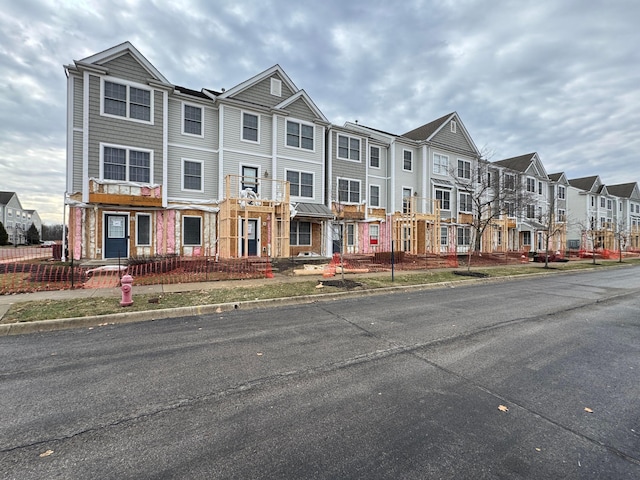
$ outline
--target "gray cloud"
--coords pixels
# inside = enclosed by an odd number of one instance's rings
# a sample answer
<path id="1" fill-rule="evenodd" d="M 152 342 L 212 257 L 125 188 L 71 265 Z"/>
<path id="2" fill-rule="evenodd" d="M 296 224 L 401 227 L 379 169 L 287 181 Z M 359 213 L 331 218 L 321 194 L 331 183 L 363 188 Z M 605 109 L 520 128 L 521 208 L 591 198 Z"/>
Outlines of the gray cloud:
<path id="1" fill-rule="evenodd" d="M 458 112 L 477 145 L 493 152 L 492 160 L 538 151 L 548 172 L 566 171 L 570 178 L 598 174 L 610 184 L 637 180 L 638 128 L 640 124 L 640 55 L 637 50 L 640 35 L 633 19 L 640 18 L 640 4 L 632 0 L 543 2 L 498 0 L 494 2 L 476 0 L 387 2 L 382 0 L 305 2 L 274 1 L 163 1 L 89 0 L 7 2 L 0 14 L 0 139 L 1 190 L 16 190 L 26 208 L 37 208 L 47 222 L 60 222 L 64 187 L 66 131 L 66 84 L 62 66 L 129 39 L 171 82 L 195 89 L 231 87 L 279 62 L 299 88 L 304 88 L 328 118 L 337 124 L 352 120 L 400 134 L 452 111 Z"/>

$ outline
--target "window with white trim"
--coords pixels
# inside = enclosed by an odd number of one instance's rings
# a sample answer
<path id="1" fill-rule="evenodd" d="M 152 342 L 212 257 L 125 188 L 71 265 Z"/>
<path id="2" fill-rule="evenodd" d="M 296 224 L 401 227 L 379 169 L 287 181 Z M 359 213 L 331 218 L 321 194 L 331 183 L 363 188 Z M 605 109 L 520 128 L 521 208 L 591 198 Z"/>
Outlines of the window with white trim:
<path id="1" fill-rule="evenodd" d="M 531 193 L 535 193 L 536 191 L 536 183 L 535 178 L 527 177 L 526 180 L 526 191 Z"/>
<path id="2" fill-rule="evenodd" d="M 202 245 L 202 218 L 197 216 L 182 216 L 182 230 L 183 246 L 198 246 Z"/>
<path id="3" fill-rule="evenodd" d="M 136 246 L 151 246 L 151 214 L 146 214 L 136 213 Z"/>
<path id="4" fill-rule="evenodd" d="M 290 170 L 286 170 L 286 178 L 290 185 L 290 195 L 293 197 L 298 197 L 313 198 L 313 174 L 311 173 Z"/>
<path id="5" fill-rule="evenodd" d="M 508 217 L 515 217 L 516 210 L 515 207 L 515 203 L 511 202 L 505 202 L 504 205 L 504 211 Z"/>
<path id="6" fill-rule="evenodd" d="M 356 161 L 360 162 L 360 139 L 343 135 L 338 134 L 338 152 L 337 157 L 341 159 Z"/>
<path id="7" fill-rule="evenodd" d="M 203 134 L 202 123 L 203 111 L 202 107 L 187 104 L 183 104 L 183 133 L 189 135 L 202 136 Z"/>
<path id="8" fill-rule="evenodd" d="M 374 207 L 379 207 L 380 205 L 380 186 L 378 185 L 370 185 L 369 200 L 369 206 Z"/>
<path id="9" fill-rule="evenodd" d="M 449 161 L 448 156 L 438 154 L 434 154 L 433 161 L 433 172 L 436 174 L 448 174 L 449 165 Z"/>
<path id="10" fill-rule="evenodd" d="M 448 190 L 439 189 L 435 189 L 435 197 L 440 203 L 440 209 L 443 210 L 450 210 L 450 191 Z"/>
<path id="11" fill-rule="evenodd" d="M 458 158 L 457 164 L 458 162 L 458 167 L 457 174 L 458 178 L 469 179 L 471 178 L 471 162 L 459 159 Z"/>
<path id="12" fill-rule="evenodd" d="M 531 244 L 531 232 L 529 231 L 523 231 L 522 234 L 522 239 L 523 245 L 528 246 L 532 245 Z"/>
<path id="13" fill-rule="evenodd" d="M 531 204 L 528 204 L 526 207 L 526 217 L 530 219 L 536 217 L 536 206 Z"/>
<path id="14" fill-rule="evenodd" d="M 258 143 L 259 135 L 259 119 L 258 115 L 242 112 L 242 139 L 246 141 L 254 142 Z"/>
<path id="15" fill-rule="evenodd" d="M 342 203 L 360 203 L 360 181 L 356 180 L 338 178 L 338 201 Z"/>
<path id="16" fill-rule="evenodd" d="M 461 192 L 459 195 L 459 211 L 462 212 L 467 213 L 471 213 L 472 211 L 473 206 L 472 201 L 472 195 L 469 193 L 465 193 Z"/>
<path id="17" fill-rule="evenodd" d="M 147 122 L 151 122 L 152 98 L 152 94 L 151 90 L 139 88 L 127 84 L 123 84 L 105 80 L 103 83 L 103 114 L 110 115 Z"/>
<path id="18" fill-rule="evenodd" d="M 145 183 L 151 183 L 152 179 L 152 151 L 143 151 L 130 148 L 123 148 L 107 146 L 103 146 L 102 151 L 102 166 L 103 173 L 102 178 L 108 180 L 125 181 Z"/>
<path id="19" fill-rule="evenodd" d="M 565 199 L 566 194 L 566 190 L 564 186 L 558 186 L 558 198 L 561 199 Z"/>
<path id="20" fill-rule="evenodd" d="M 448 227 L 441 227 L 440 230 L 440 246 L 444 246 L 448 245 Z"/>
<path id="21" fill-rule="evenodd" d="M 290 246 L 312 246 L 312 230 L 310 222 L 300 221 L 290 221 Z"/>
<path id="22" fill-rule="evenodd" d="M 543 186 L 542 182 L 538 182 L 538 194 L 541 195 L 542 195 L 543 191 Z"/>
<path id="23" fill-rule="evenodd" d="M 557 222 L 559 222 L 561 223 L 566 221 L 566 211 L 563 209 L 558 209 L 557 214 Z"/>
<path id="24" fill-rule="evenodd" d="M 379 225 L 375 224 L 370 224 L 369 227 L 369 241 L 370 245 L 378 245 L 379 241 Z"/>
<path id="25" fill-rule="evenodd" d="M 370 149 L 370 167 L 373 168 L 380 168 L 380 148 L 375 146 L 371 146 Z"/>
<path id="26" fill-rule="evenodd" d="M 457 246 L 469 246 L 471 242 L 471 231 L 470 227 L 457 227 Z"/>
<path id="27" fill-rule="evenodd" d="M 403 150 L 403 170 L 406 171 L 412 171 L 413 159 L 413 152 L 409 150 Z"/>
<path id="28" fill-rule="evenodd" d="M 516 184 L 516 180 L 515 175 L 506 173 L 504 175 L 504 181 L 505 189 L 513 191 L 514 189 L 515 191 Z"/>
<path id="29" fill-rule="evenodd" d="M 299 148 L 309 150 L 314 150 L 314 126 L 295 121 L 287 120 L 286 123 L 286 145 L 290 147 Z"/>
<path id="30" fill-rule="evenodd" d="M 605 199 L 606 198 L 602 197 L 600 199 L 600 207 L 603 208 L 605 207 Z"/>
<path id="31" fill-rule="evenodd" d="M 184 190 L 203 191 L 203 162 L 201 161 L 189 160 L 183 159 L 182 164 L 182 189 Z"/>

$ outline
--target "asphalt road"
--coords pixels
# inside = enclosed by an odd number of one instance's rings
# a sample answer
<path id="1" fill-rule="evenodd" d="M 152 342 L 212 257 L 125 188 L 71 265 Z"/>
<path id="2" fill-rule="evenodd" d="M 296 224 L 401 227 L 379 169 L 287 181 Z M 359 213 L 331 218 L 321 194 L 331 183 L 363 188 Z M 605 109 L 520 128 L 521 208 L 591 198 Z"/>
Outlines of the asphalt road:
<path id="1" fill-rule="evenodd" d="M 0 338 L 0 477 L 4 479 L 144 479 L 148 478 L 419 479 L 640 479 L 640 268 L 632 267 L 380 296 L 296 306 Z"/>

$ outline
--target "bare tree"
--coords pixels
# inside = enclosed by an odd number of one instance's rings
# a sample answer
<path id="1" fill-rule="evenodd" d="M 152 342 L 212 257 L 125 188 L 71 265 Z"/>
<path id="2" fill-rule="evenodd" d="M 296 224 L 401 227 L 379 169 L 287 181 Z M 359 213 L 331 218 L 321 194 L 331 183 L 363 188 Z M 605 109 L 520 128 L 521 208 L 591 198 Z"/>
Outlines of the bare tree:
<path id="1" fill-rule="evenodd" d="M 566 219 L 559 220 L 556 215 L 556 199 L 555 195 L 551 195 L 548 207 L 547 212 L 539 218 L 540 223 L 544 226 L 543 233 L 543 237 L 545 248 L 545 268 L 548 268 L 549 258 L 549 244 L 552 238 L 561 233 L 566 229 Z"/>
<path id="2" fill-rule="evenodd" d="M 533 196 L 523 190 L 519 181 L 519 174 L 514 171 L 504 171 L 484 159 L 480 159 L 474 172 L 469 176 L 464 169 L 454 169 L 450 172 L 458 191 L 459 199 L 459 209 L 461 213 L 469 215 L 469 225 L 472 230 L 470 245 L 468 267 L 470 267 L 472 253 L 482 251 L 482 241 L 486 232 L 496 221 L 504 216 L 516 216 L 529 203 L 533 202 Z"/>
<path id="3" fill-rule="evenodd" d="M 613 234 L 616 241 L 617 241 L 619 254 L 619 263 L 622 263 L 623 254 L 623 250 L 626 246 L 629 240 L 629 233 L 626 221 L 622 220 L 619 220 L 612 223 Z"/>

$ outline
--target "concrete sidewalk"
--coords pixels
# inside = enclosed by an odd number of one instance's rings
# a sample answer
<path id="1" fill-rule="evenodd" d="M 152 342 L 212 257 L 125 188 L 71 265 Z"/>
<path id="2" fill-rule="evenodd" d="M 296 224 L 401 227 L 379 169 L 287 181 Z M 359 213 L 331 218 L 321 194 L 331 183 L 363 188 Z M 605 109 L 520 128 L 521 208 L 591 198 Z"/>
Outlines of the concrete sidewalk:
<path id="1" fill-rule="evenodd" d="M 56 319 L 10 324 L 0 324 L 0 335 L 53 330 L 60 328 L 80 327 L 115 322 L 126 322 L 151 320 L 183 315 L 194 315 L 236 308 L 242 303 L 243 308 L 254 308 L 266 305 L 304 303 L 312 300 L 305 297 L 296 297 L 292 299 L 283 298 L 228 304 L 159 309 L 144 311 L 128 312 L 124 307 L 121 313 L 97 316 L 56 320 Z M 292 283 L 327 280 L 337 280 L 341 278 L 340 273 L 327 279 L 320 275 L 295 275 L 275 273 L 273 279 L 264 278 L 229 280 L 173 284 L 136 286 L 134 278 L 133 289 L 134 302 L 137 295 L 175 293 L 194 291 L 205 291 L 218 289 L 249 288 L 272 284 Z M 16 303 L 46 300 L 68 300 L 98 297 L 117 299 L 121 297 L 120 287 L 106 288 L 45 291 L 8 295 L 0 295 L 0 322 L 12 305 Z M 463 270 L 467 268 L 462 266 L 457 268 L 448 268 L 421 270 L 397 270 L 394 275 L 406 275 L 432 273 L 439 271 Z M 391 277 L 391 272 L 355 273 L 346 273 L 344 279 L 355 280 L 364 277 Z M 481 266 L 473 268 L 485 269 L 522 266 L 520 263 L 509 265 Z M 425 285 L 408 286 L 400 285 L 376 290 L 377 291 L 401 288 L 426 288 Z M 347 292 L 348 294 L 371 294 L 372 291 Z M 544 267 L 543 263 L 531 263 L 526 266 L 535 266 Z M 471 281 L 471 277 L 461 277 L 460 281 Z M 312 296 L 317 300 L 319 296 Z M 438 286 L 434 284 L 428 287 Z"/>

